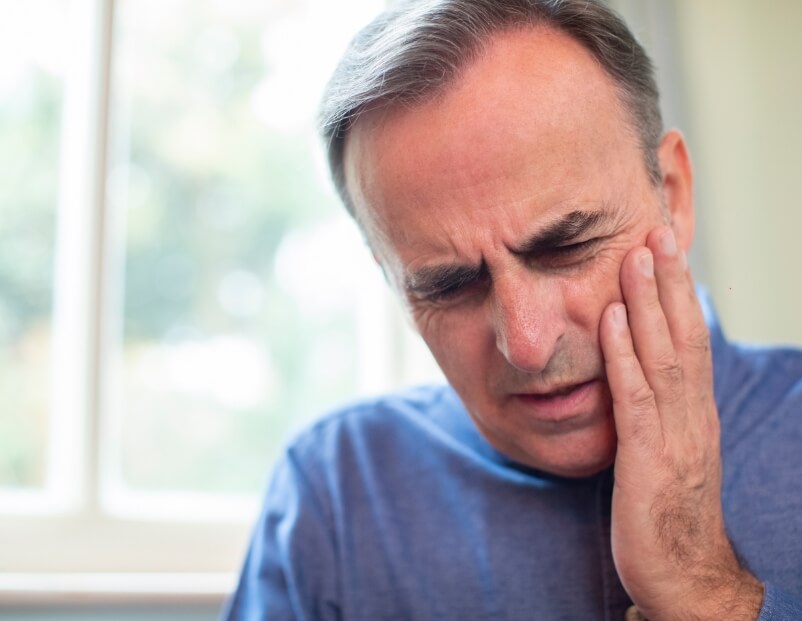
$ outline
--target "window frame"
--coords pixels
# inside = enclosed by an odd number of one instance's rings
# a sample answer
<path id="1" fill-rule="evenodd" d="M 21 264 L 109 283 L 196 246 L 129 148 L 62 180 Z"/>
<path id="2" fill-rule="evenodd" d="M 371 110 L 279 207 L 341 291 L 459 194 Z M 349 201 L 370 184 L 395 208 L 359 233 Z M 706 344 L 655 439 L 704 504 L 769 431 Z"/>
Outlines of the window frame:
<path id="1" fill-rule="evenodd" d="M 152 594 L 166 590 L 154 587 L 154 576 L 173 584 L 165 589 L 193 597 L 194 590 L 181 587 L 186 573 L 203 580 L 205 596 L 220 597 L 230 589 L 233 574 L 220 569 L 238 567 L 258 504 L 253 499 L 231 498 L 238 510 L 191 519 L 186 515 L 138 518 L 125 516 L 101 506 L 103 439 L 107 432 L 102 412 L 108 397 L 105 382 L 106 344 L 113 326 L 114 266 L 107 260 L 115 254 L 105 193 L 115 0 L 72 0 L 68 36 L 76 51 L 66 71 L 61 140 L 52 329 L 54 379 L 51 386 L 51 411 L 45 488 L 38 490 L 5 490 L 0 493 L 0 532 L 4 554 L 0 555 L 0 602 L 17 601 L 47 593 L 78 592 L 87 587 L 79 576 L 92 572 L 121 577 L 115 584 L 112 576 L 110 592 Z"/>
<path id="2" fill-rule="evenodd" d="M 69 603 L 90 595 L 96 601 L 154 601 L 175 596 L 182 601 L 219 602 L 232 590 L 262 498 L 232 494 L 136 493 L 114 494 L 116 482 L 107 470 L 114 433 L 112 417 L 105 415 L 112 406 L 115 353 L 112 344 L 119 340 L 122 253 L 113 206 L 107 194 L 112 96 L 114 29 L 116 0 L 70 0 L 69 38 L 75 51 L 66 71 L 60 149 L 52 329 L 52 383 L 46 483 L 42 490 L 0 490 L 0 605 L 47 601 Z M 378 278 L 359 293 L 357 347 L 358 352 L 357 393 L 364 394 L 388 391 L 402 378 L 418 380 L 429 377 L 434 364 L 420 339 L 413 336 L 388 288 Z"/>

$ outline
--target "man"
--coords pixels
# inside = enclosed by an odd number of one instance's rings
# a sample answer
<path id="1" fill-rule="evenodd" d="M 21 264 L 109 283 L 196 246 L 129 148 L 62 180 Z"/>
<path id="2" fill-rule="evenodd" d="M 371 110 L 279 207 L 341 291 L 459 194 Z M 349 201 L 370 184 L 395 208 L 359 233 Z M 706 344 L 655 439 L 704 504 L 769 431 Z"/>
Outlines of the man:
<path id="1" fill-rule="evenodd" d="M 329 84 L 322 117 L 335 182 L 387 276 L 443 370 L 451 387 L 429 388 L 351 406 L 320 422 L 294 442 L 277 468 L 229 614 L 230 619 L 624 619 L 802 619 L 802 456 L 802 353 L 748 350 L 727 343 L 706 303 L 700 306 L 685 257 L 694 231 L 691 165 L 682 135 L 663 132 L 651 64 L 624 25 L 600 2 L 585 0 L 441 0 L 399 4 L 358 35 Z"/>

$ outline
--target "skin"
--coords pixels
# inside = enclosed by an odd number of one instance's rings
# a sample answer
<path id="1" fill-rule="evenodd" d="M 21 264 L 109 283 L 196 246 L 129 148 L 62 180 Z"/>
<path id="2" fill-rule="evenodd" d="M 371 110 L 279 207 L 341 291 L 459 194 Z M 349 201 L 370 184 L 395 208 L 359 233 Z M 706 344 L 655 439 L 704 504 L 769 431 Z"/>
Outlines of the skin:
<path id="1" fill-rule="evenodd" d="M 590 476 L 616 463 L 611 538 L 617 570 L 628 593 L 649 619 L 756 619 L 762 598 L 762 585 L 739 566 L 725 533 L 720 500 L 721 472 L 708 336 L 684 257 L 693 237 L 692 172 L 684 141 L 676 131 L 665 134 L 658 151 L 663 180 L 657 186 L 649 179 L 637 138 L 613 82 L 579 44 L 559 33 L 540 29 L 503 33 L 440 97 L 412 108 L 388 108 L 363 115 L 348 135 L 345 152 L 346 185 L 378 261 L 408 307 L 412 319 L 482 434 L 495 448 L 522 464 L 566 477 Z"/>

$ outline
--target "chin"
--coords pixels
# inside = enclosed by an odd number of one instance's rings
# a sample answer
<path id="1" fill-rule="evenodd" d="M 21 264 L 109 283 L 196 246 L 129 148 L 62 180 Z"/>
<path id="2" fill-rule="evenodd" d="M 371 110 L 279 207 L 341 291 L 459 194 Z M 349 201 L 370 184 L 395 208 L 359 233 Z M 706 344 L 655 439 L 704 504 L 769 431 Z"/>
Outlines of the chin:
<path id="1" fill-rule="evenodd" d="M 607 469 L 612 466 L 615 460 L 615 449 L 612 454 L 608 454 L 597 460 L 591 460 L 562 464 L 555 464 L 552 468 L 544 467 L 544 470 L 556 475 L 569 478 L 580 478 L 593 476 Z"/>
<path id="2" fill-rule="evenodd" d="M 516 446 L 514 452 L 497 447 L 512 458 L 528 466 L 554 475 L 571 478 L 579 478 L 592 476 L 609 468 L 615 461 L 617 442 L 614 425 L 610 424 L 602 424 L 592 428 L 574 432 L 563 438 L 548 437 L 531 438 Z"/>

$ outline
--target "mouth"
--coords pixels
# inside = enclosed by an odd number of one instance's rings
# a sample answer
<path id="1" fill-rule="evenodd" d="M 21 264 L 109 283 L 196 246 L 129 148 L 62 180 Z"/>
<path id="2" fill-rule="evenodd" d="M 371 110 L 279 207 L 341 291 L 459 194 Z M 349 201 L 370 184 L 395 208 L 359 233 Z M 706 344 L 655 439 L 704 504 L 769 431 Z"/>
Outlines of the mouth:
<path id="1" fill-rule="evenodd" d="M 519 393 L 514 394 L 514 399 L 523 406 L 526 417 L 536 420 L 551 423 L 556 423 L 583 417 L 592 414 L 601 391 L 601 380 L 594 379 L 588 381 L 560 386 L 547 391 Z"/>
<path id="2" fill-rule="evenodd" d="M 543 391 L 532 391 L 519 393 L 515 395 L 524 398 L 539 399 L 546 400 L 570 395 L 597 381 L 598 380 L 589 380 L 582 382 L 565 384 L 558 387 Z"/>
<path id="3" fill-rule="evenodd" d="M 540 397 L 546 399 L 568 395 L 580 389 L 590 383 L 590 381 L 576 384 L 570 384 L 552 391 L 538 394 L 536 393 L 532 396 Z"/>

